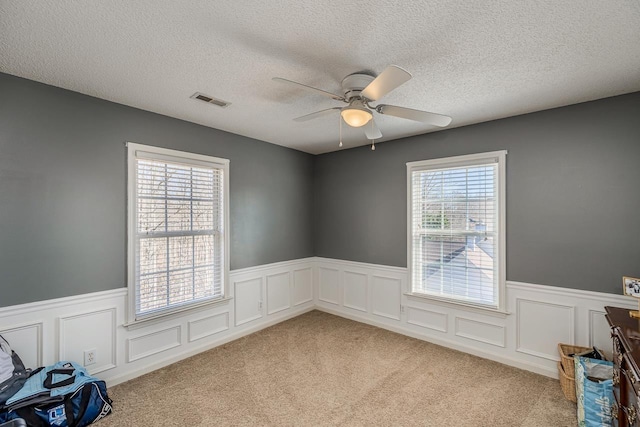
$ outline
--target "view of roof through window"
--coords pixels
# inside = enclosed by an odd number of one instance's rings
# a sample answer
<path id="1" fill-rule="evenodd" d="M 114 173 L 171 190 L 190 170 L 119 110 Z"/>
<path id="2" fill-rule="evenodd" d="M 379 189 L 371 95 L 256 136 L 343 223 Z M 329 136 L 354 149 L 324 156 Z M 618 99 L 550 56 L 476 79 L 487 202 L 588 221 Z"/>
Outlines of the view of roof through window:
<path id="1" fill-rule="evenodd" d="M 496 236 L 497 218 L 495 164 L 436 170 L 413 171 L 413 245 L 414 251 L 413 292 L 427 293 L 457 297 L 482 304 L 491 305 L 496 303 L 497 274 L 494 259 L 497 241 Z"/>

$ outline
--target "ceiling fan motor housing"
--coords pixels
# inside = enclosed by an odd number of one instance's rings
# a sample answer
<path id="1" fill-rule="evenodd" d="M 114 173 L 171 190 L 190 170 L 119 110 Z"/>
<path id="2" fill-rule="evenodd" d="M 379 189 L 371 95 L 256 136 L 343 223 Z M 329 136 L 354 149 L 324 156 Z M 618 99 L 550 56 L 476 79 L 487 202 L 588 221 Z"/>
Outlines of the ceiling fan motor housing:
<path id="1" fill-rule="evenodd" d="M 376 77 L 366 74 L 358 73 L 354 73 L 344 78 L 341 83 L 345 99 L 348 101 L 352 98 L 359 97 L 362 90 L 368 86 Z"/>

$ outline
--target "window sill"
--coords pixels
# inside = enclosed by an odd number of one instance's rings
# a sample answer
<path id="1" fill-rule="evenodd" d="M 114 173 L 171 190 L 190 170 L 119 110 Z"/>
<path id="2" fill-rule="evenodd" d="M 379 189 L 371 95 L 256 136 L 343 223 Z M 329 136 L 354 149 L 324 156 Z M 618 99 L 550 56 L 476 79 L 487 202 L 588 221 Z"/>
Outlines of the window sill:
<path id="1" fill-rule="evenodd" d="M 174 308 L 176 309 L 164 311 L 160 313 L 125 323 L 124 326 L 129 330 L 135 330 L 144 327 L 149 326 L 177 318 L 182 316 L 189 312 L 190 314 L 197 313 L 216 306 L 225 305 L 234 298 L 230 297 L 225 297 L 223 298 L 206 301 L 200 303 Z"/>
<path id="2" fill-rule="evenodd" d="M 491 315 L 496 317 L 505 318 L 512 313 L 501 309 L 485 307 L 464 302 L 425 294 L 407 292 L 403 294 L 411 299 L 420 300 L 426 300 L 432 303 L 453 308 L 462 309 L 483 314 Z"/>

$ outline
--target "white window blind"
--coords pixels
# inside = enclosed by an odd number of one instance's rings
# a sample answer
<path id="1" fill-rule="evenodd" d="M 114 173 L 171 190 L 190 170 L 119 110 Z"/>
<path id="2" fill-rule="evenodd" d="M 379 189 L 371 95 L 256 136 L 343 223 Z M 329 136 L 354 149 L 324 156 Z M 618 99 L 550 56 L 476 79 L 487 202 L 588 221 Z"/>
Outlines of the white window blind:
<path id="1" fill-rule="evenodd" d="M 410 257 L 412 290 L 414 294 L 431 295 L 495 309 L 501 308 L 502 256 L 503 251 L 502 244 L 500 165 L 500 156 L 478 157 L 477 155 L 446 159 L 439 161 L 415 162 L 409 169 L 410 193 Z"/>
<path id="2" fill-rule="evenodd" d="M 223 297 L 225 290 L 225 166 L 190 157 L 179 157 L 163 154 L 164 150 L 144 147 L 150 151 L 134 150 L 134 161 L 135 197 L 135 214 L 135 229 L 132 237 L 134 245 L 135 315 L 136 320 L 165 311 Z"/>

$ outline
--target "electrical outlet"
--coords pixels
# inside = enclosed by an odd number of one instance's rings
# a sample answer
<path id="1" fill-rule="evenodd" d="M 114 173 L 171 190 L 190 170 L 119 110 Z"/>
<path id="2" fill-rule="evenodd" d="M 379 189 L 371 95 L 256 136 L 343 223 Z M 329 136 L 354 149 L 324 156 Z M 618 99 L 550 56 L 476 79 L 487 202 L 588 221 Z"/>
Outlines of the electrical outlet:
<path id="1" fill-rule="evenodd" d="M 96 349 L 91 349 L 89 350 L 85 350 L 84 353 L 84 366 L 88 366 L 96 363 Z"/>

